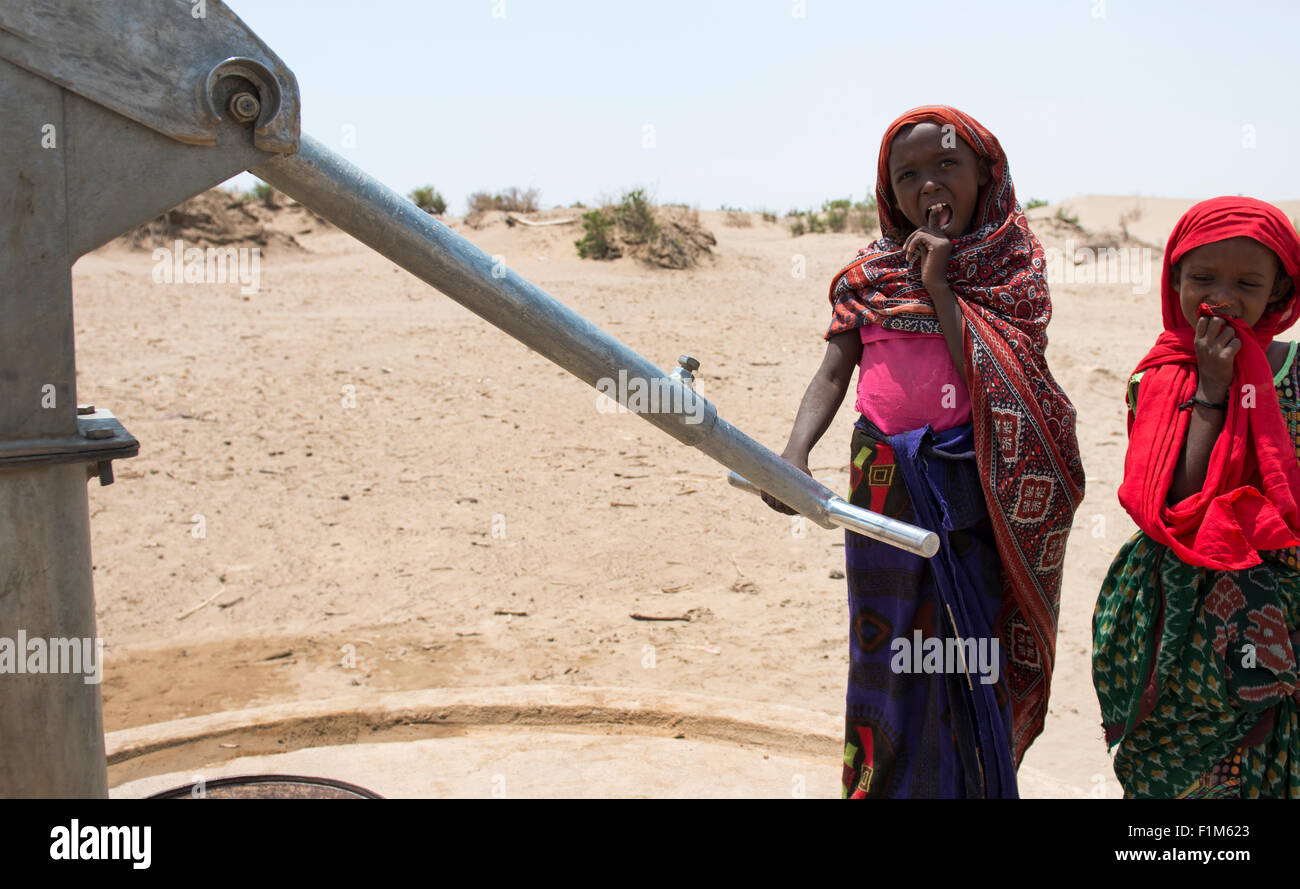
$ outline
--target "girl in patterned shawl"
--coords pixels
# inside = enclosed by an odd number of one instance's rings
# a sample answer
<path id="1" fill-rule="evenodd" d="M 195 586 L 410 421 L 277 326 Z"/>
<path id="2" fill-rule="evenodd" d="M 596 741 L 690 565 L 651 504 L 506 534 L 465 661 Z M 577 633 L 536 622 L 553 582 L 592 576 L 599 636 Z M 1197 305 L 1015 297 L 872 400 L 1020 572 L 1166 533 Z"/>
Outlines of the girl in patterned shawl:
<path id="1" fill-rule="evenodd" d="M 810 450 L 828 427 L 858 367 L 857 420 L 851 446 L 851 503 L 936 531 L 942 548 L 932 561 L 847 532 L 846 553 L 851 644 L 842 793 L 849 797 L 1016 797 L 1016 767 L 1044 721 L 1052 667 L 1065 540 L 1084 490 L 1073 408 L 1054 381 L 1044 359 L 1051 308 L 1041 251 L 1016 200 L 1007 161 L 996 138 L 971 117 L 947 106 L 925 106 L 902 115 L 884 134 L 879 155 L 876 195 L 882 235 L 833 278 L 829 294 L 833 310 L 826 357 L 804 396 L 782 457 L 806 472 Z M 789 511 L 767 494 L 769 506 Z"/>
<path id="2" fill-rule="evenodd" d="M 1166 246 L 1162 286 L 1164 332 L 1129 380 L 1129 445 L 1119 499 L 1141 530 L 1123 546 L 1110 568 L 1094 613 L 1093 675 L 1108 743 L 1118 747 L 1113 765 L 1127 797 L 1300 797 L 1300 723 L 1297 708 L 1297 647 L 1300 643 L 1300 573 L 1294 548 L 1300 541 L 1300 468 L 1296 447 L 1300 423 L 1300 368 L 1295 344 L 1272 341 L 1300 316 L 1295 278 L 1300 270 L 1300 239 L 1290 221 L 1274 206 L 1249 198 L 1223 196 L 1194 206 L 1176 225 Z"/>

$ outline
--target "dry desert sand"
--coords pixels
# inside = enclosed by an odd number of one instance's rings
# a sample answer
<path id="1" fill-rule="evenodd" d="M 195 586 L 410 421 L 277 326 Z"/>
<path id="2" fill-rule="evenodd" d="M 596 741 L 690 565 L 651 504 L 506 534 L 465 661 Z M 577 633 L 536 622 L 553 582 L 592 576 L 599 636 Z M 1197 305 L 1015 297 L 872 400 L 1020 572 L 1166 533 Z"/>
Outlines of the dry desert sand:
<path id="1" fill-rule="evenodd" d="M 540 684 L 643 687 L 842 713 L 847 663 L 842 534 L 797 525 L 725 483 L 723 468 L 632 415 L 600 412 L 595 392 L 348 236 L 296 210 L 281 220 L 303 249 L 273 243 L 261 258 L 261 290 L 243 295 L 238 284 L 155 284 L 151 252 L 118 242 L 83 258 L 74 268 L 79 400 L 113 410 L 142 445 L 138 458 L 117 463 L 117 484 L 90 489 L 98 627 L 105 640 L 104 714 L 107 731 L 266 703 L 403 689 Z M 784 224 L 726 225 L 723 213 L 700 214 L 718 240 L 713 256 L 688 272 L 649 268 L 633 260 L 583 261 L 573 246 L 577 227 L 454 226 L 469 239 L 665 368 L 684 352 L 701 360 L 697 386 L 729 421 L 779 452 L 804 388 L 822 357 L 829 279 L 865 241 L 857 234 L 791 236 Z M 1132 283 L 1055 282 L 1048 360 L 1077 408 L 1088 490 L 1068 547 L 1051 712 L 1021 771 L 1026 796 L 1119 796 L 1101 735 L 1089 664 L 1091 611 L 1107 564 L 1134 526 L 1115 501 L 1124 452 L 1123 380 L 1159 331 L 1159 248 L 1188 200 L 1090 196 L 1064 202 L 1081 227 L 1058 220 L 1055 206 L 1030 211 L 1043 246 L 1151 246 L 1148 292 Z M 853 403 L 848 399 L 812 457 L 815 476 L 845 491 Z M 631 613 L 690 617 L 688 621 L 640 622 Z M 806 258 L 806 277 L 792 276 L 796 254 Z"/>

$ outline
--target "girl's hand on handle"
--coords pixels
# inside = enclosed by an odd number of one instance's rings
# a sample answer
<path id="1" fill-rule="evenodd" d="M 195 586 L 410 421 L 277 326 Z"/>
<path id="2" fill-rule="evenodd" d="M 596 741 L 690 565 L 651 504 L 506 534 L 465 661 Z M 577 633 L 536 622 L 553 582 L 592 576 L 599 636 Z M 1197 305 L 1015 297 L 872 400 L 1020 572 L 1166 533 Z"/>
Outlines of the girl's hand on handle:
<path id="1" fill-rule="evenodd" d="M 795 510 L 787 506 L 768 493 L 764 491 L 761 496 L 764 503 L 778 512 L 789 515 L 797 514 Z M 782 459 L 791 465 L 808 475 L 813 476 L 807 464 L 807 456 L 782 454 Z"/>
<path id="2" fill-rule="evenodd" d="M 1198 396 L 1208 401 L 1219 403 L 1225 400 L 1232 381 L 1235 357 L 1243 346 L 1232 326 L 1220 317 L 1203 316 L 1198 318 L 1195 330 L 1194 345 L 1197 357 L 1199 379 Z"/>
<path id="3" fill-rule="evenodd" d="M 826 353 L 821 365 L 805 391 L 787 443 L 781 455 L 786 462 L 808 475 L 812 475 L 808 462 L 811 451 L 831 423 L 846 394 L 861 358 L 863 348 L 860 330 L 855 328 L 836 333 L 829 338 Z M 768 493 L 762 493 L 762 500 L 774 510 L 789 515 L 795 515 L 795 511 Z"/>

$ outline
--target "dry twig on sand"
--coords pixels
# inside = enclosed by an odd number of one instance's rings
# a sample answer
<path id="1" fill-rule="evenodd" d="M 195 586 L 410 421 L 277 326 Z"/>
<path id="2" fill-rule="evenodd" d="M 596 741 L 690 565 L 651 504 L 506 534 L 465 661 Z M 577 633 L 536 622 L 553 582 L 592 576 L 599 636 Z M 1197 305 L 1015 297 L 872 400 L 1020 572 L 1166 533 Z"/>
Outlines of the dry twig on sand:
<path id="1" fill-rule="evenodd" d="M 224 588 L 215 593 L 207 599 L 178 616 L 177 620 L 183 620 L 205 607 L 225 592 Z"/>

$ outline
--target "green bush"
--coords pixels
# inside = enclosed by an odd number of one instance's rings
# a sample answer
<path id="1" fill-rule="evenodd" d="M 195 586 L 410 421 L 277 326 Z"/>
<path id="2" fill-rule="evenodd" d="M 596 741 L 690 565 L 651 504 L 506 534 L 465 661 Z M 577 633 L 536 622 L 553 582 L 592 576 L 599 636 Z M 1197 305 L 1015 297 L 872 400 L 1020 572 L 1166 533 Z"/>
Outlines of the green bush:
<path id="1" fill-rule="evenodd" d="M 413 203 L 422 210 L 434 215 L 441 215 L 445 213 L 447 208 L 446 202 L 442 195 L 432 186 L 424 186 L 413 190 L 408 196 Z"/>
<path id="2" fill-rule="evenodd" d="M 1035 198 L 1029 200 L 1024 206 L 1024 210 L 1031 210 L 1040 207 L 1047 206 L 1050 202 Z"/>
<path id="3" fill-rule="evenodd" d="M 878 226 L 878 209 L 876 200 L 874 195 L 867 200 L 853 203 L 850 221 L 851 230 L 863 232 L 870 232 Z"/>
<path id="4" fill-rule="evenodd" d="M 855 202 L 849 198 L 824 200 L 820 209 L 801 210 L 792 208 L 786 215 L 792 236 L 796 237 L 806 233 L 819 234 L 829 232 L 843 233 L 848 232 L 868 234 L 878 227 L 878 209 L 875 197 Z M 764 212 L 764 220 L 770 215 L 775 222 L 775 215 Z"/>
<path id="5" fill-rule="evenodd" d="M 623 193 L 616 203 L 610 198 L 601 197 L 601 207 L 582 215 L 583 236 L 574 243 L 580 257 L 586 259 L 611 259 L 630 257 L 660 268 L 683 269 L 692 267 L 716 245 L 716 238 L 701 226 L 698 211 L 686 205 L 656 205 L 644 189 L 634 189 Z"/>
<path id="6" fill-rule="evenodd" d="M 633 245 L 646 243 L 653 239 L 658 231 L 654 216 L 653 206 L 643 189 L 635 189 L 624 194 L 619 204 L 612 208 L 614 221 L 620 228 L 624 241 Z"/>
<path id="7" fill-rule="evenodd" d="M 849 220 L 849 212 L 852 206 L 851 199 L 825 200 L 822 205 L 822 211 L 826 214 L 825 225 L 830 231 L 838 233 L 843 232 L 847 229 Z"/>
<path id="8" fill-rule="evenodd" d="M 611 259 L 618 256 L 620 252 L 611 245 L 610 236 L 614 223 L 600 208 L 586 213 L 582 216 L 583 237 L 575 242 L 580 258 L 603 259 Z"/>

